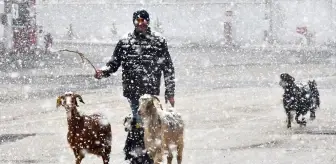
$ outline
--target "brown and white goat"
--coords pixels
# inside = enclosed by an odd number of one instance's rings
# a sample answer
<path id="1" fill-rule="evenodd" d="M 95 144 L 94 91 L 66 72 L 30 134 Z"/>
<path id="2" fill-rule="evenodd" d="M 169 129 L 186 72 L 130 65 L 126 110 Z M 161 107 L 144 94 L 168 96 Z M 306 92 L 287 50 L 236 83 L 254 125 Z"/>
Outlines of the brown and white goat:
<path id="1" fill-rule="evenodd" d="M 172 145 L 176 145 L 177 151 L 177 163 L 181 164 L 183 152 L 184 144 L 183 138 L 184 134 L 184 124 L 182 119 L 180 115 L 172 111 L 165 111 L 163 110 L 158 97 L 151 95 L 146 94 L 141 96 L 139 102 L 140 100 L 139 115 L 141 116 L 144 123 L 144 130 L 145 128 L 144 136 L 145 146 L 151 157 L 154 161 L 154 164 L 160 164 L 163 160 L 163 154 L 165 150 L 168 151 L 167 162 L 168 164 L 172 163 L 173 156 L 172 151 Z"/>
<path id="2" fill-rule="evenodd" d="M 104 164 L 108 164 L 110 159 L 112 137 L 111 124 L 99 114 L 87 115 L 82 115 L 78 112 L 77 107 L 78 107 L 77 98 L 84 104 L 84 102 L 81 96 L 77 94 L 71 92 L 67 92 L 63 95 L 58 97 L 57 100 L 56 107 L 62 106 L 66 109 L 67 117 L 68 128 L 67 139 L 70 146 L 73 150 L 76 160 L 76 164 L 80 164 L 86 153 L 90 153 L 102 157 Z"/>

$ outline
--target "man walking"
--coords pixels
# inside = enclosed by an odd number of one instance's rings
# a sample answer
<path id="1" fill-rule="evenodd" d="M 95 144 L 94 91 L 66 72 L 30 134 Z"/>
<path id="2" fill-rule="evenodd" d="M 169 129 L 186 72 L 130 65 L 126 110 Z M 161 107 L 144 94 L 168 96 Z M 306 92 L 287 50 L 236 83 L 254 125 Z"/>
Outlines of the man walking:
<path id="1" fill-rule="evenodd" d="M 133 32 L 128 34 L 127 37 L 120 39 L 116 46 L 111 59 L 106 63 L 107 69 L 97 71 L 95 78 L 100 79 L 104 77 L 109 77 L 111 73 L 116 72 L 121 65 L 122 67 L 122 74 L 123 94 L 128 100 L 132 110 L 133 118 L 135 118 L 139 126 L 141 123 L 141 119 L 137 113 L 139 105 L 139 98 L 144 94 L 160 95 L 161 76 L 163 71 L 165 86 L 165 95 L 166 103 L 168 100 L 173 107 L 174 105 L 175 83 L 175 72 L 172 60 L 168 49 L 166 40 L 161 36 L 151 30 L 149 26 L 150 20 L 149 13 L 145 10 L 140 10 L 133 13 L 133 23 L 135 28 Z"/>

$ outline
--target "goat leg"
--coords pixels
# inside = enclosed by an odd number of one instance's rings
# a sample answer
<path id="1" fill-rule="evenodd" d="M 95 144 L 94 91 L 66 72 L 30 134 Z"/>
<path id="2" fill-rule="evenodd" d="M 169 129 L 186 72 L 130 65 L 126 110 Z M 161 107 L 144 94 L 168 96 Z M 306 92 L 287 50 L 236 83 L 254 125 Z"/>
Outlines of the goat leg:
<path id="1" fill-rule="evenodd" d="M 183 139 L 182 137 L 179 141 L 178 145 L 177 146 L 177 164 L 181 164 L 182 162 L 183 151 L 184 147 Z"/>
<path id="2" fill-rule="evenodd" d="M 291 125 L 292 117 L 291 113 L 288 109 L 288 111 L 286 111 L 287 117 L 287 128 L 291 128 Z"/>
<path id="3" fill-rule="evenodd" d="M 300 120 L 298 119 L 301 114 L 297 113 L 295 117 L 296 122 L 302 127 L 302 126 L 306 126 L 306 122 L 304 118 L 301 119 L 303 120 Z"/>
<path id="4" fill-rule="evenodd" d="M 84 157 L 83 153 L 82 155 L 79 149 L 73 149 L 76 160 L 76 164 L 80 164 L 81 162 Z"/>
<path id="5" fill-rule="evenodd" d="M 163 148 L 157 148 L 156 153 L 155 151 L 154 164 L 161 164 L 163 161 L 163 151 L 161 149 Z"/>
<path id="6" fill-rule="evenodd" d="M 307 123 L 305 119 L 306 118 L 302 118 L 302 120 L 300 126 L 303 127 L 301 126 L 306 126 L 306 122 Z"/>
<path id="7" fill-rule="evenodd" d="M 103 163 L 104 164 L 109 164 L 110 156 L 109 154 L 105 154 L 107 155 L 102 155 Z"/>
<path id="8" fill-rule="evenodd" d="M 170 138 L 164 137 L 163 136 L 164 140 L 163 138 L 164 142 L 163 144 L 164 150 L 167 150 L 168 151 L 167 160 L 167 164 L 172 164 L 173 154 L 171 148 L 169 146 L 169 142 L 170 144 L 169 139 Z"/>
<path id="9" fill-rule="evenodd" d="M 313 108 L 310 112 L 310 120 L 314 120 L 316 118 L 315 111 Z"/>
<path id="10" fill-rule="evenodd" d="M 168 164 L 172 164 L 173 155 L 171 150 L 169 148 L 168 150 L 167 163 Z"/>
<path id="11" fill-rule="evenodd" d="M 300 115 L 299 113 L 296 113 L 295 119 L 298 124 L 303 124 L 301 123 L 303 122 L 298 119 Z"/>
<path id="12" fill-rule="evenodd" d="M 81 164 L 81 162 L 84 157 L 82 156 L 78 156 L 76 159 L 76 164 Z"/>

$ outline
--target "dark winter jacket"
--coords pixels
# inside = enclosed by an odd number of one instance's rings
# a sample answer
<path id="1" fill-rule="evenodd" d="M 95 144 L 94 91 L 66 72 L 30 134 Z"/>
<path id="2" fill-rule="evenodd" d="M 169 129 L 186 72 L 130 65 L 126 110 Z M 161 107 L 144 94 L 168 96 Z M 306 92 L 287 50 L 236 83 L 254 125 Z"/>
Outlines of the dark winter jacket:
<path id="1" fill-rule="evenodd" d="M 151 32 L 149 28 L 146 35 L 140 34 L 135 31 L 133 33 L 129 33 L 127 37 L 120 40 L 117 44 L 110 61 L 106 64 L 108 68 L 107 70 L 103 70 L 103 76 L 108 77 L 112 73 L 116 72 L 121 64 L 122 68 L 123 93 L 126 98 L 138 98 L 142 95 L 147 93 L 148 94 L 159 95 L 160 93 L 161 76 L 163 71 L 165 86 L 165 96 L 170 97 L 174 96 L 175 88 L 175 75 L 174 68 L 171 57 L 168 50 L 167 44 L 165 39 L 154 32 Z"/>

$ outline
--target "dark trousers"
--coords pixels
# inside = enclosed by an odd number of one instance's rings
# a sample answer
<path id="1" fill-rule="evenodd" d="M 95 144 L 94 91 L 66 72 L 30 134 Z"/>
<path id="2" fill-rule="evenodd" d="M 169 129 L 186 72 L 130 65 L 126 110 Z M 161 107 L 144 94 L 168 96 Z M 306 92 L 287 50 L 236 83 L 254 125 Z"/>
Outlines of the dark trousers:
<path id="1" fill-rule="evenodd" d="M 139 124 L 141 122 L 141 118 L 138 114 L 139 103 L 139 99 L 135 98 L 128 98 L 128 100 L 130 104 L 131 109 L 133 117 L 133 119 L 134 117 Z"/>

